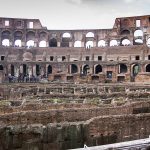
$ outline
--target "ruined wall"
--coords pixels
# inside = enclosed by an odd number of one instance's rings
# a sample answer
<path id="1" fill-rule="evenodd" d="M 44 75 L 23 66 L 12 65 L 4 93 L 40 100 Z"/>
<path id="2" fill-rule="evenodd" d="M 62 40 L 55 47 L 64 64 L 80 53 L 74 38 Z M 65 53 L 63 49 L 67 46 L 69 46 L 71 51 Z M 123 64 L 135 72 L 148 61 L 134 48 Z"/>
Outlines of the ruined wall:
<path id="1" fill-rule="evenodd" d="M 40 150 L 45 150 L 49 149 L 54 150 L 63 150 L 73 148 L 82 148 L 85 142 L 89 146 L 93 146 L 124 141 L 131 140 L 148 137 L 150 133 L 149 122 L 150 124 L 150 117 L 148 113 L 143 115 L 114 116 L 104 117 L 100 117 L 94 118 L 85 122 L 73 123 L 69 123 L 65 122 L 60 124 L 56 123 L 52 124 L 48 124 L 45 126 L 41 125 L 43 124 L 21 125 L 10 126 L 4 127 L 6 126 L 1 126 L 0 131 L 0 150 L 9 149 L 17 149 L 21 148 L 23 150 L 35 149 Z"/>
<path id="2" fill-rule="evenodd" d="M 1 108 L 0 123 L 3 125 L 28 124 L 41 124 L 45 125 L 49 123 L 62 122 L 72 122 L 85 121 L 90 119 L 94 117 L 101 116 L 114 115 L 118 115 L 138 113 L 148 113 L 150 112 L 149 108 L 150 104 L 150 102 L 144 101 L 146 102 L 138 102 L 124 106 L 108 107 L 91 107 L 84 106 L 84 104 L 80 104 L 81 107 L 81 105 L 84 107 L 82 108 L 74 108 L 78 106 L 76 105 L 72 105 L 72 107 L 68 108 L 64 108 L 61 104 L 58 109 L 54 108 L 54 109 L 47 107 L 39 108 L 43 106 L 41 105 L 37 105 L 35 104 L 19 108 L 19 109 L 8 108 L 6 107 Z"/>

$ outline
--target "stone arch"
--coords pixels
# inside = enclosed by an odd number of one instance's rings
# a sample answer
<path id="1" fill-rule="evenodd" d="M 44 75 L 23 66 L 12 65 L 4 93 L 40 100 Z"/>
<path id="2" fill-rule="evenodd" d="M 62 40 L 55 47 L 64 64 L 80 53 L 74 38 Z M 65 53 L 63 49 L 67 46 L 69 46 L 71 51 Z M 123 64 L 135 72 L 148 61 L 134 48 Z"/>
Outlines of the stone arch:
<path id="1" fill-rule="evenodd" d="M 42 75 L 41 74 L 41 66 L 38 64 L 36 64 L 36 70 L 35 68 L 36 72 L 36 76 Z"/>
<path id="2" fill-rule="evenodd" d="M 40 41 L 41 40 L 46 40 L 47 38 L 47 33 L 45 31 L 41 31 L 39 34 Z"/>
<path id="3" fill-rule="evenodd" d="M 139 72 L 140 70 L 140 68 L 139 64 L 133 64 L 132 69 L 132 73 L 134 78 Z"/>
<path id="4" fill-rule="evenodd" d="M 21 47 L 22 45 L 22 39 L 23 33 L 20 31 L 15 31 L 14 34 L 14 46 Z"/>
<path id="5" fill-rule="evenodd" d="M 22 41 L 20 39 L 16 39 L 18 40 L 15 40 L 14 45 L 16 47 L 21 47 L 22 45 Z"/>
<path id="6" fill-rule="evenodd" d="M 95 74 L 98 74 L 102 72 L 102 66 L 98 64 L 98 65 L 95 66 Z"/>
<path id="7" fill-rule="evenodd" d="M 24 64 L 20 65 L 20 73 L 24 76 L 28 74 L 27 64 Z"/>
<path id="8" fill-rule="evenodd" d="M 88 32 L 86 35 L 86 37 L 92 38 L 90 37 L 94 38 L 94 33 L 93 32 Z"/>
<path id="9" fill-rule="evenodd" d="M 29 47 L 34 47 L 35 45 L 35 44 L 34 40 L 31 40 L 27 41 L 26 45 Z"/>
<path id="10" fill-rule="evenodd" d="M 75 64 L 71 64 L 70 67 L 70 73 L 73 74 L 78 73 L 78 66 Z"/>
<path id="11" fill-rule="evenodd" d="M 50 39 L 49 43 L 49 47 L 57 47 L 57 39 L 55 38 L 51 38 L 53 39 Z"/>
<path id="12" fill-rule="evenodd" d="M 150 38 L 148 38 L 147 41 L 147 46 L 150 47 Z"/>
<path id="13" fill-rule="evenodd" d="M 143 31 L 141 30 L 136 30 L 134 33 L 134 37 L 143 37 Z"/>
<path id="14" fill-rule="evenodd" d="M 94 46 L 94 42 L 92 41 L 87 41 L 86 44 L 86 48 L 90 48 Z"/>
<path id="15" fill-rule="evenodd" d="M 47 41 L 43 40 L 39 42 L 39 47 L 46 47 L 46 42 Z"/>
<path id="16" fill-rule="evenodd" d="M 66 32 L 62 34 L 62 38 L 71 38 L 71 34 L 67 32 Z"/>
<path id="17" fill-rule="evenodd" d="M 32 61 L 33 57 L 32 53 L 29 52 L 25 52 L 23 55 L 23 61 Z"/>
<path id="18" fill-rule="evenodd" d="M 4 69 L 3 65 L 0 65 L 0 71 L 3 71 Z"/>
<path id="19" fill-rule="evenodd" d="M 75 41 L 74 46 L 75 47 L 81 47 L 81 43 L 82 45 L 81 41 Z"/>
<path id="20" fill-rule="evenodd" d="M 85 64 L 83 67 L 82 73 L 84 74 L 82 75 L 87 75 L 89 73 L 89 69 L 90 69 L 89 65 Z"/>
<path id="21" fill-rule="evenodd" d="M 71 34 L 67 32 L 65 34 L 64 32 L 62 36 L 61 47 L 69 47 L 69 45 L 71 38 Z"/>
<path id="22" fill-rule="evenodd" d="M 110 42 L 110 46 L 118 46 L 118 44 L 117 40 L 111 40 Z"/>
<path id="23" fill-rule="evenodd" d="M 120 64 L 119 67 L 119 73 L 127 73 L 128 69 L 126 64 Z"/>
<path id="24" fill-rule="evenodd" d="M 1 33 L 1 37 L 2 41 L 4 39 L 9 39 L 10 41 L 10 37 L 11 33 L 9 30 L 6 30 Z"/>
<path id="25" fill-rule="evenodd" d="M 10 46 L 10 40 L 8 39 L 3 39 L 2 41 L 2 45 L 5 46 Z"/>
<path id="26" fill-rule="evenodd" d="M 23 34 L 21 31 L 15 31 L 14 34 L 14 38 L 15 40 L 20 39 L 21 41 Z"/>
<path id="27" fill-rule="evenodd" d="M 126 29 L 125 29 L 121 31 L 121 35 L 126 35 L 130 34 L 130 31 Z"/>
<path id="28" fill-rule="evenodd" d="M 125 38 L 122 38 L 120 43 L 121 45 L 126 46 L 131 44 L 130 39 L 129 41 L 128 37 L 123 37 Z"/>
<path id="29" fill-rule="evenodd" d="M 7 30 L 6 30 L 4 31 L 3 31 L 1 35 L 2 43 L 3 46 L 10 46 L 10 41 L 11 37 L 10 39 L 11 32 Z"/>
<path id="30" fill-rule="evenodd" d="M 35 32 L 31 31 L 28 31 L 26 35 L 27 39 L 27 41 L 30 40 L 35 40 Z"/>
<path id="31" fill-rule="evenodd" d="M 10 67 L 10 72 L 11 76 L 14 76 L 15 74 L 15 69 L 14 65 L 11 64 Z"/>
<path id="32" fill-rule="evenodd" d="M 52 74 L 52 70 L 53 70 L 51 65 L 50 64 L 47 68 L 47 75 Z"/>
<path id="33" fill-rule="evenodd" d="M 143 44 L 143 31 L 141 30 L 136 30 L 134 33 L 134 45 L 139 45 Z"/>
<path id="34" fill-rule="evenodd" d="M 104 40 L 100 40 L 98 43 L 98 47 L 105 47 L 106 46 L 106 42 Z"/>
<path id="35" fill-rule="evenodd" d="M 147 65 L 146 66 L 146 72 L 150 72 L 150 64 L 149 64 Z"/>

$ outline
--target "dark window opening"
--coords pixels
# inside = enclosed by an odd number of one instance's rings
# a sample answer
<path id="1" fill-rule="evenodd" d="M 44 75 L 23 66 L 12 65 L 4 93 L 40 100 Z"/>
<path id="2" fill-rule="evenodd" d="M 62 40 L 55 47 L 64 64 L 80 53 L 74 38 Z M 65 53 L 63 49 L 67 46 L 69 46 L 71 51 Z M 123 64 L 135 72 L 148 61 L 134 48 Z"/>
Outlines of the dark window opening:
<path id="1" fill-rule="evenodd" d="M 124 82 L 125 80 L 125 76 L 118 76 L 118 77 L 117 81 L 120 82 Z"/>
<path id="2" fill-rule="evenodd" d="M 130 31 L 128 30 L 124 30 L 121 32 L 121 36 L 122 35 L 130 34 Z"/>
<path id="3" fill-rule="evenodd" d="M 17 27 L 21 27 L 21 21 L 17 21 L 16 24 Z"/>
<path id="4" fill-rule="evenodd" d="M 50 56 L 50 61 L 54 61 L 54 57 L 52 56 Z"/>
<path id="5" fill-rule="evenodd" d="M 64 56 L 62 56 L 62 61 L 65 61 L 66 59 L 66 57 Z"/>
<path id="6" fill-rule="evenodd" d="M 98 56 L 98 61 L 101 61 L 102 60 L 102 56 Z"/>
<path id="7" fill-rule="evenodd" d="M 40 66 L 38 65 L 36 65 L 36 75 L 39 76 L 40 74 Z"/>
<path id="8" fill-rule="evenodd" d="M 99 76 L 92 76 L 92 80 L 94 80 L 98 81 L 99 80 Z"/>
<path id="9" fill-rule="evenodd" d="M 149 63 L 146 67 L 146 72 L 150 72 L 150 65 Z"/>
<path id="10" fill-rule="evenodd" d="M 0 70 L 3 70 L 3 66 L 1 64 L 0 66 Z"/>
<path id="11" fill-rule="evenodd" d="M 61 80 L 61 76 L 59 75 L 55 75 L 54 78 L 55 81 L 60 81 Z"/>
<path id="12" fill-rule="evenodd" d="M 95 68 L 95 74 L 98 74 L 102 72 L 102 66 L 101 65 L 97 65 Z"/>
<path id="13" fill-rule="evenodd" d="M 133 75 L 134 77 L 139 73 L 140 69 L 139 65 L 137 64 L 133 66 Z"/>
<path id="14" fill-rule="evenodd" d="M 14 69 L 14 65 L 11 65 L 11 74 L 13 77 L 15 73 Z"/>
<path id="15" fill-rule="evenodd" d="M 1 60 L 2 62 L 5 58 L 5 56 L 1 56 Z"/>
<path id="16" fill-rule="evenodd" d="M 90 69 L 89 65 L 85 65 L 83 68 L 83 73 L 82 71 L 83 75 L 87 75 L 89 73 L 89 69 Z"/>
<path id="17" fill-rule="evenodd" d="M 27 75 L 27 65 L 25 64 L 23 64 L 23 75 Z"/>
<path id="18" fill-rule="evenodd" d="M 72 76 L 67 76 L 67 81 L 73 81 L 74 79 L 74 77 Z"/>
<path id="19" fill-rule="evenodd" d="M 52 74 L 52 68 L 49 64 L 47 72 L 48 76 L 50 74 Z"/>
<path id="20" fill-rule="evenodd" d="M 124 64 L 120 64 L 120 72 L 118 73 L 126 73 L 127 71 L 127 66 Z"/>
<path id="21" fill-rule="evenodd" d="M 107 77 L 108 79 L 112 79 L 112 71 L 107 71 Z"/>
<path id="22" fill-rule="evenodd" d="M 148 60 L 150 60 L 150 55 L 148 55 Z"/>
<path id="23" fill-rule="evenodd" d="M 89 61 L 89 56 L 86 56 L 86 61 Z"/>
<path id="24" fill-rule="evenodd" d="M 136 60 L 140 60 L 140 57 L 138 56 L 135 57 Z"/>
<path id="25" fill-rule="evenodd" d="M 54 37 L 53 39 L 51 39 L 49 43 L 49 47 L 57 47 L 57 41 Z"/>
<path id="26" fill-rule="evenodd" d="M 69 47 L 69 44 L 70 38 L 62 38 L 61 47 Z"/>
<path id="27" fill-rule="evenodd" d="M 72 64 L 71 67 L 71 74 L 77 73 L 78 71 L 78 67 L 74 64 Z"/>

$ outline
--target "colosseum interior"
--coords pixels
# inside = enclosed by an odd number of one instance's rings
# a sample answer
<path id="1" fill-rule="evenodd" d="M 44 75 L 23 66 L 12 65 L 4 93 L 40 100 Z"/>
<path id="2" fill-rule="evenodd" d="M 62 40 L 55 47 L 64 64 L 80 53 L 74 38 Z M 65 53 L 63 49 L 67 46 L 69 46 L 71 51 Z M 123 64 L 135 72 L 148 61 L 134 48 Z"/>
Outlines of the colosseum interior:
<path id="1" fill-rule="evenodd" d="M 112 29 L 73 30 L 49 30 L 41 24 L 40 20 L 36 19 L 4 18 L 0 18 L 0 150 L 64 150 L 69 149 L 82 148 L 85 144 L 89 146 L 94 146 L 139 139 L 148 138 L 150 134 L 150 39 L 150 16 L 141 16 L 117 18 Z"/>

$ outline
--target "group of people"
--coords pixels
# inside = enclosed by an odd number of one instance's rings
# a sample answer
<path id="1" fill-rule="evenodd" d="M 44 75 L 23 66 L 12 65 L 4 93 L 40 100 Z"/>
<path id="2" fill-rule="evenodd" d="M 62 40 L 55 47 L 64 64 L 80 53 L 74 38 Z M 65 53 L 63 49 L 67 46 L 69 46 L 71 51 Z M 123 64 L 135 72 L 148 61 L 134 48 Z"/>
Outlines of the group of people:
<path id="1" fill-rule="evenodd" d="M 28 74 L 24 74 L 20 73 L 18 76 L 14 76 L 10 74 L 8 76 L 8 80 L 10 83 L 19 82 L 26 82 L 24 83 L 29 82 L 37 82 L 42 81 L 40 80 L 44 78 L 45 80 L 46 76 L 44 75 L 38 75 L 40 76 L 31 75 L 29 76 Z"/>

